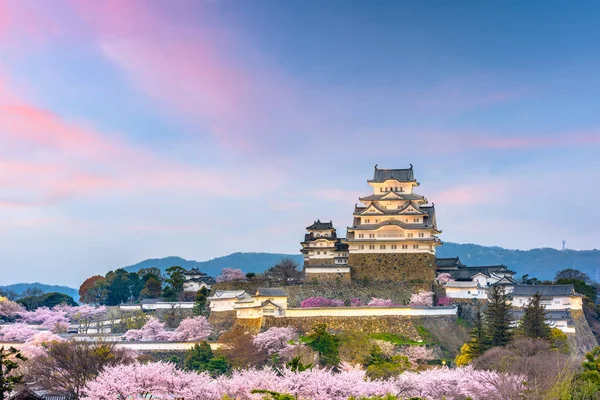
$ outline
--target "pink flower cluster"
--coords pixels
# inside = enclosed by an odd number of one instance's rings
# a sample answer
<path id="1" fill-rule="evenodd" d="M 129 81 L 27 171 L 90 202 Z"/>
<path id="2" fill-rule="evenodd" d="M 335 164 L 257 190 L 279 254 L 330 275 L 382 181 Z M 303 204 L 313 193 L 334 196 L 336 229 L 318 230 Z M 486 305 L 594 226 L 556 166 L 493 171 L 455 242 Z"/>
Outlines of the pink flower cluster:
<path id="1" fill-rule="evenodd" d="M 21 305 L 15 302 L 9 300 L 3 297 L 0 297 L 0 318 L 13 318 L 17 317 L 26 312 L 25 308 Z"/>
<path id="2" fill-rule="evenodd" d="M 326 307 L 339 307 L 344 306 L 344 301 L 337 299 L 328 299 L 321 296 L 311 297 L 304 300 L 299 304 L 303 308 Z"/>
<path id="3" fill-rule="evenodd" d="M 450 306 L 452 303 L 452 298 L 448 297 L 440 297 L 438 300 L 438 305 L 441 306 Z"/>
<path id="4" fill-rule="evenodd" d="M 357 298 L 350 298 L 349 301 L 350 306 L 353 307 L 357 307 L 364 306 L 364 302 L 361 300 Z"/>
<path id="5" fill-rule="evenodd" d="M 315 368 L 301 372 L 294 372 L 285 368 L 279 371 L 268 368 L 260 369 L 235 370 L 230 376 L 223 376 L 213 379 L 206 373 L 185 372 L 177 369 L 173 364 L 156 363 L 121 365 L 106 368 L 95 380 L 88 383 L 83 395 L 89 400 L 142 399 L 220 400 L 226 396 L 240 400 L 262 399 L 263 395 L 250 393 L 254 388 L 290 394 L 300 400 L 346 400 L 352 396 L 358 397 L 381 396 L 389 393 L 402 398 L 418 397 L 432 400 L 442 399 L 455 400 L 470 397 L 475 400 L 498 400 L 508 398 L 518 398 L 524 389 L 523 377 L 486 371 L 478 371 L 469 367 L 453 369 L 440 368 L 423 371 L 418 373 L 407 372 L 391 380 L 370 380 L 365 377 L 365 372 L 354 368 L 344 368 L 343 372 L 335 373 L 328 369 Z"/>
<path id="6" fill-rule="evenodd" d="M 65 340 L 59 336 L 48 331 L 44 331 L 37 333 L 26 340 L 24 344 L 19 348 L 25 356 L 29 358 L 33 358 L 46 355 L 48 350 L 49 345 L 53 342 L 60 342 Z"/>
<path id="7" fill-rule="evenodd" d="M 433 306 L 433 292 L 420 291 L 419 293 L 413 294 L 411 296 L 410 301 L 410 305 L 413 306 Z"/>
<path id="8" fill-rule="evenodd" d="M 246 279 L 245 275 L 242 270 L 238 269 L 224 268 L 221 270 L 221 274 L 216 277 L 216 282 L 220 283 L 221 282 L 235 281 L 244 280 Z"/>
<path id="9" fill-rule="evenodd" d="M 447 273 L 441 273 L 437 275 L 436 280 L 435 278 L 436 283 L 443 285 L 447 283 L 451 280 L 451 274 Z"/>
<path id="10" fill-rule="evenodd" d="M 395 305 L 392 301 L 391 299 L 382 299 L 373 297 L 370 302 L 366 305 L 373 307 L 390 307 Z"/>
<path id="11" fill-rule="evenodd" d="M 24 323 L 16 323 L 12 324 L 2 325 L 0 328 L 0 339 L 3 341 L 13 342 L 11 341 L 19 342 L 23 342 L 27 340 L 36 334 L 38 330 L 32 328 Z"/>
<path id="12" fill-rule="evenodd" d="M 175 331 L 171 332 L 165 329 L 165 324 L 160 322 L 157 318 L 151 317 L 141 329 L 135 329 L 129 330 L 124 334 L 125 340 L 146 341 L 167 341 L 190 342 L 196 342 L 204 340 L 209 336 L 212 330 L 212 326 L 208 322 L 205 316 L 199 316 L 192 318 L 187 318 L 182 321 Z"/>
<path id="13" fill-rule="evenodd" d="M 271 327 L 267 331 L 257 334 L 253 339 L 253 344 L 257 347 L 266 350 L 269 354 L 278 353 L 290 346 L 289 342 L 298 339 L 298 334 L 294 328 L 288 327 Z"/>
<path id="14" fill-rule="evenodd" d="M 59 309 L 50 309 L 46 307 L 41 307 L 31 311 L 27 312 L 23 314 L 23 320 L 32 323 L 41 323 L 43 327 L 49 329 L 55 333 L 62 332 L 66 332 L 69 324 L 69 319 L 66 311 Z"/>

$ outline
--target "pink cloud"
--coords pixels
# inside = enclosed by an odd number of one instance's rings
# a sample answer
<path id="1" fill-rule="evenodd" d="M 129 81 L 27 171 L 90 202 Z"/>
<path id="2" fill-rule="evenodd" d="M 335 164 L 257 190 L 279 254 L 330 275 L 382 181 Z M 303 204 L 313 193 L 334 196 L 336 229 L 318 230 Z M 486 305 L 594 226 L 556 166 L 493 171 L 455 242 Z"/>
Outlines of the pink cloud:
<path id="1" fill-rule="evenodd" d="M 439 191 L 427 196 L 428 199 L 438 204 L 454 206 L 470 206 L 478 204 L 492 204 L 503 203 L 508 197 L 510 188 L 509 183 L 503 180 L 490 178 L 483 182 L 475 182 L 467 184 L 463 184 Z"/>

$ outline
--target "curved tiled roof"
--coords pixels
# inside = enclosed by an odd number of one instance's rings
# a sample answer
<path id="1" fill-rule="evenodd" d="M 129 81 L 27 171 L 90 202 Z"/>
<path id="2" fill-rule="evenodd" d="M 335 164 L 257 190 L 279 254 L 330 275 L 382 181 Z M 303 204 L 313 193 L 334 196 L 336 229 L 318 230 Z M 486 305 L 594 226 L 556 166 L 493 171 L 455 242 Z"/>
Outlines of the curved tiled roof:
<path id="1" fill-rule="evenodd" d="M 416 182 L 416 179 L 414 178 L 413 167 L 411 163 L 410 168 L 406 169 L 379 169 L 375 164 L 374 171 L 374 176 L 372 180 L 368 180 L 368 182 L 375 183 L 382 183 L 388 180 L 396 180 L 400 182 Z"/>
<path id="2" fill-rule="evenodd" d="M 332 222 L 333 221 L 326 222 L 322 222 L 318 220 L 311 225 L 305 228 L 308 230 L 323 230 L 334 229 Z"/>

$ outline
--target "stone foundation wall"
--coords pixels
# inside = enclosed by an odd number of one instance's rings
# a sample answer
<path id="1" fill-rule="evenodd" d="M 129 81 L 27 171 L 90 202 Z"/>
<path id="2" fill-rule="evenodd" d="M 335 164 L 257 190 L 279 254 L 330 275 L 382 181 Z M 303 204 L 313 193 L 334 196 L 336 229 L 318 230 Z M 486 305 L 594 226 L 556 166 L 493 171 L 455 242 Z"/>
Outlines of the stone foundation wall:
<path id="1" fill-rule="evenodd" d="M 352 280 L 357 281 L 383 281 L 432 283 L 435 278 L 435 255 L 427 253 L 390 253 L 356 254 L 350 253 L 348 261 L 348 264 L 352 266 Z"/>
<path id="2" fill-rule="evenodd" d="M 213 329 L 212 334 L 217 337 L 224 332 L 230 329 L 234 324 L 236 320 L 236 313 L 233 309 L 229 311 L 211 312 L 208 318 L 208 322 L 212 325 Z"/>
<path id="3" fill-rule="evenodd" d="M 334 264 L 334 260 L 333 256 L 330 258 L 321 258 L 317 259 L 313 258 L 309 259 L 309 261 L 304 263 L 305 267 L 307 265 L 313 266 L 324 265 L 330 265 Z"/>
<path id="4" fill-rule="evenodd" d="M 304 280 L 309 284 L 314 283 L 312 284 L 325 283 L 351 283 L 351 277 L 350 273 L 305 273 Z"/>

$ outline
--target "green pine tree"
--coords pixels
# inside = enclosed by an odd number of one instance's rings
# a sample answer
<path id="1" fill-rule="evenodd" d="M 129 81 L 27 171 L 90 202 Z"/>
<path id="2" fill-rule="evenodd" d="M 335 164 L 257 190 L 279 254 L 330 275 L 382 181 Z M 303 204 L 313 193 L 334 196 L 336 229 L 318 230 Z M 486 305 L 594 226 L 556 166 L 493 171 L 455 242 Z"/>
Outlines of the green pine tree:
<path id="1" fill-rule="evenodd" d="M 205 316 L 207 313 L 207 309 L 206 305 L 209 292 L 206 287 L 202 287 L 197 293 L 195 298 L 195 302 L 193 310 L 193 314 L 196 316 Z"/>
<path id="2" fill-rule="evenodd" d="M 490 292 L 487 305 L 484 314 L 484 319 L 485 347 L 504 346 L 510 342 L 512 336 L 511 325 L 510 306 L 508 302 L 508 298 L 503 287 L 495 285 L 490 288 Z"/>
<path id="3" fill-rule="evenodd" d="M 195 344 L 194 347 L 187 351 L 184 361 L 184 369 L 188 370 L 199 371 L 203 371 L 207 370 L 207 366 L 210 361 L 214 356 L 212 350 L 210 346 L 206 341 L 202 341 L 202 342 Z"/>
<path id="4" fill-rule="evenodd" d="M 306 344 L 319 353 L 319 360 L 322 366 L 334 366 L 340 363 L 339 352 L 339 338 L 328 332 L 326 324 L 316 324 L 306 338 Z"/>
<path id="5" fill-rule="evenodd" d="M 0 347 L 0 400 L 4 400 L 9 393 L 11 393 L 15 385 L 22 382 L 23 376 L 15 372 L 21 367 L 16 360 L 20 360 L 25 361 L 26 359 L 15 347 L 9 347 L 6 351 L 4 347 Z"/>
<path id="6" fill-rule="evenodd" d="M 519 323 L 518 332 L 521 335 L 533 339 L 543 339 L 550 340 L 551 334 L 551 328 L 546 322 L 546 314 L 544 306 L 541 303 L 541 297 L 539 293 L 536 293 L 532 298 L 529 304 L 524 307 L 524 313 Z"/>
<path id="7" fill-rule="evenodd" d="M 481 310 L 482 309 L 478 308 L 474 320 L 473 327 L 470 332 L 471 339 L 469 343 L 468 356 L 471 360 L 481 355 L 486 349 L 487 351 L 485 333 L 482 316 Z"/>

